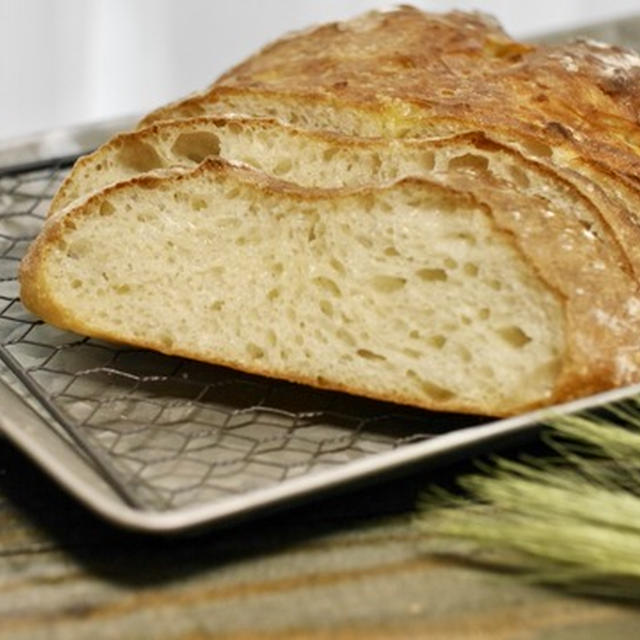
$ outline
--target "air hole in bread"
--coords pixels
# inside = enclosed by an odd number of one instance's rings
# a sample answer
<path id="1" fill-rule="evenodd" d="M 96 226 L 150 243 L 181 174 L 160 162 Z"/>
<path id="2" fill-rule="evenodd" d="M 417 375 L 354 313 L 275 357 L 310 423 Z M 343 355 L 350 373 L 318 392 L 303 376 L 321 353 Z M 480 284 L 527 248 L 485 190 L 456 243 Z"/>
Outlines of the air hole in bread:
<path id="1" fill-rule="evenodd" d="M 137 221 L 143 223 L 148 223 L 153 222 L 157 219 L 157 215 L 152 211 L 139 211 L 136 215 Z"/>
<path id="2" fill-rule="evenodd" d="M 552 157 L 553 152 L 551 148 L 547 145 L 537 140 L 530 139 L 522 143 L 523 148 L 526 153 L 537 158 L 548 159 Z"/>
<path id="3" fill-rule="evenodd" d="M 407 356 L 417 360 L 421 359 L 424 356 L 421 352 L 414 349 L 404 347 L 401 351 Z"/>
<path id="4" fill-rule="evenodd" d="M 401 255 L 398 251 L 394 246 L 389 246 L 384 249 L 384 255 L 391 257 L 399 256 Z"/>
<path id="5" fill-rule="evenodd" d="M 514 325 L 512 326 L 504 327 L 497 330 L 496 333 L 508 344 L 515 348 L 521 348 L 533 340 L 519 327 Z"/>
<path id="6" fill-rule="evenodd" d="M 329 317 L 332 317 L 334 312 L 333 311 L 333 305 L 327 300 L 322 299 L 324 300 L 320 300 L 319 305 L 321 312 L 325 315 Z"/>
<path id="7" fill-rule="evenodd" d="M 329 262 L 331 266 L 338 274 L 343 275 L 344 275 L 346 271 L 344 266 L 342 262 L 335 258 L 331 258 Z"/>
<path id="8" fill-rule="evenodd" d="M 312 279 L 312 281 L 315 285 L 331 294 L 336 297 L 340 297 L 342 294 L 340 289 L 336 283 L 332 279 L 320 276 Z"/>
<path id="9" fill-rule="evenodd" d="M 372 247 L 373 243 L 372 243 L 371 239 L 368 238 L 364 236 L 356 236 L 356 241 L 364 247 L 368 249 Z"/>
<path id="10" fill-rule="evenodd" d="M 193 211 L 199 211 L 205 209 L 207 206 L 207 202 L 204 198 L 198 197 L 193 197 L 191 200 L 191 207 Z"/>
<path id="11" fill-rule="evenodd" d="M 356 354 L 360 357 L 368 360 L 377 361 L 384 361 L 387 359 L 381 355 L 367 349 L 357 349 Z"/>
<path id="12" fill-rule="evenodd" d="M 479 272 L 479 268 L 478 267 L 475 263 L 468 262 L 464 264 L 463 270 L 466 276 L 475 277 L 477 276 Z"/>
<path id="13" fill-rule="evenodd" d="M 71 284 L 72 288 L 75 289 L 81 288 L 83 285 L 83 281 L 79 279 L 74 279 Z"/>
<path id="14" fill-rule="evenodd" d="M 487 171 L 489 164 L 488 158 L 477 154 L 468 153 L 463 155 L 454 157 L 449 160 L 448 165 L 449 169 L 454 170 L 467 170 L 481 172 Z"/>
<path id="15" fill-rule="evenodd" d="M 101 216 L 106 216 L 111 215 L 115 212 L 115 208 L 108 200 L 104 200 L 100 206 L 99 212 Z"/>
<path id="16" fill-rule="evenodd" d="M 281 293 L 279 288 L 272 288 L 267 294 L 267 299 L 271 301 L 273 301 L 277 299 L 280 295 L 280 293 Z"/>
<path id="17" fill-rule="evenodd" d="M 456 269 L 458 266 L 458 262 L 454 259 L 450 257 L 445 257 L 443 262 L 446 268 L 451 270 L 452 269 Z"/>
<path id="18" fill-rule="evenodd" d="M 475 246 L 477 243 L 477 239 L 473 234 L 464 232 L 460 232 L 451 236 L 464 242 L 470 246 Z"/>
<path id="19" fill-rule="evenodd" d="M 530 181 L 528 176 L 525 171 L 516 165 L 509 165 L 509 172 L 515 184 L 520 188 L 525 189 L 530 186 Z"/>
<path id="20" fill-rule="evenodd" d="M 388 293 L 392 293 L 398 291 L 404 287 L 406 283 L 406 279 L 401 277 L 384 275 L 377 275 L 372 278 L 371 281 L 373 287 L 376 291 L 387 294 Z"/>
<path id="21" fill-rule="evenodd" d="M 501 281 L 496 279 L 492 279 L 487 282 L 488 286 L 497 291 L 500 291 L 503 287 L 503 285 Z"/>
<path id="22" fill-rule="evenodd" d="M 416 382 L 419 387 L 425 395 L 435 401 L 442 402 L 450 400 L 455 397 L 455 393 L 450 390 L 435 383 L 429 380 L 422 379 L 414 370 L 407 370 L 406 374 L 408 378 Z"/>
<path id="23" fill-rule="evenodd" d="M 485 307 L 478 310 L 478 317 L 482 320 L 486 320 L 490 318 L 491 312 L 489 308 Z"/>
<path id="24" fill-rule="evenodd" d="M 448 278 L 447 272 L 443 269 L 439 268 L 423 268 L 415 272 L 416 274 L 421 280 L 429 282 L 441 281 L 442 282 L 446 281 Z"/>
<path id="25" fill-rule="evenodd" d="M 438 334 L 431 336 L 427 339 L 427 343 L 431 346 L 437 349 L 442 349 L 445 345 L 448 339 L 443 335 Z"/>
<path id="26" fill-rule="evenodd" d="M 122 147 L 117 153 L 117 162 L 135 173 L 141 173 L 164 167 L 165 163 L 152 145 L 134 139 L 128 144 Z"/>
<path id="27" fill-rule="evenodd" d="M 116 285 L 113 288 L 116 293 L 120 295 L 125 295 L 131 292 L 131 289 L 130 285 L 125 283 L 126 284 Z"/>
<path id="28" fill-rule="evenodd" d="M 210 156 L 218 156 L 220 152 L 220 139 L 214 134 L 207 131 L 198 131 L 196 132 L 186 132 L 178 135 L 174 143 L 171 148 L 172 153 L 179 158 L 184 158 L 194 163 L 199 164 L 206 158 Z"/>
<path id="29" fill-rule="evenodd" d="M 425 151 L 422 155 L 421 162 L 423 168 L 429 171 L 433 170 L 435 166 L 435 154 L 430 151 Z"/>
<path id="30" fill-rule="evenodd" d="M 277 163 L 272 169 L 273 174 L 277 176 L 282 176 L 290 172 L 293 166 L 292 162 L 289 158 L 285 158 Z"/>
<path id="31" fill-rule="evenodd" d="M 265 354 L 264 350 L 253 342 L 249 342 L 246 346 L 247 353 L 251 358 L 255 359 L 259 359 L 263 358 Z"/>
<path id="32" fill-rule="evenodd" d="M 338 152 L 338 148 L 337 146 L 335 147 L 329 147 L 323 151 L 322 156 L 323 161 L 326 162 L 330 162 L 335 156 Z"/>

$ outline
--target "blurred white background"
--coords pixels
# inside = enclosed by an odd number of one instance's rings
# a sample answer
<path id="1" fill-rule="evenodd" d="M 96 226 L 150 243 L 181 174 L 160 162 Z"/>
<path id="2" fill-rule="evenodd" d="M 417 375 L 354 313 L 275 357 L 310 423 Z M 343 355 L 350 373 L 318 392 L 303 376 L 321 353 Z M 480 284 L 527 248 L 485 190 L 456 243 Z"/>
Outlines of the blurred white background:
<path id="1" fill-rule="evenodd" d="M 303 27 L 315 22 L 346 18 L 365 10 L 393 4 L 366 0 L 0 0 L 0 141 L 52 128 L 103 120 L 118 116 L 142 113 L 162 103 L 209 84 L 217 75 L 270 40 L 289 30 Z M 513 36 L 524 37 L 640 12 L 640 0 L 536 0 L 529 2 L 514 0 L 414 0 L 413 5 L 440 12 L 452 8 L 479 9 L 497 16 Z"/>

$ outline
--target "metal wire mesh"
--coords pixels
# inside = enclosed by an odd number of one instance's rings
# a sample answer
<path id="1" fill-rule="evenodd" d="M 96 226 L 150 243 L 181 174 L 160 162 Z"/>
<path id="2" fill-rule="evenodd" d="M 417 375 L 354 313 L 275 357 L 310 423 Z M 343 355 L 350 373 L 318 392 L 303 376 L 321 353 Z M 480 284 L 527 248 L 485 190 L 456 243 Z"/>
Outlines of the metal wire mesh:
<path id="1" fill-rule="evenodd" d="M 53 164 L 33 170 L 13 171 L 0 178 L 0 358 L 4 364 L 0 377 L 14 384 L 16 376 L 26 390 L 25 399 L 46 413 L 52 427 L 64 430 L 80 455 L 88 456 L 125 502 L 142 509 L 166 510 L 219 500 L 294 479 L 444 432 L 449 429 L 477 423 L 479 418 L 427 413 L 239 373 L 227 369 L 84 338 L 41 323 L 23 308 L 18 297 L 17 268 L 27 245 L 40 228 L 49 201 L 67 170 Z"/>

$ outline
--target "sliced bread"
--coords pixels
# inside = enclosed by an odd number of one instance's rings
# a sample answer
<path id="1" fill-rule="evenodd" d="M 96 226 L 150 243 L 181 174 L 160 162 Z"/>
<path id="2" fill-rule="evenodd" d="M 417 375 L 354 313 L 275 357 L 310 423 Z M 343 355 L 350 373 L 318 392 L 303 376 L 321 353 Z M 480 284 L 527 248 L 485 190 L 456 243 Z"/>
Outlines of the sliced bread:
<path id="1" fill-rule="evenodd" d="M 299 129 L 270 119 L 200 117 L 158 123 L 146 128 L 118 135 L 93 153 L 80 159 L 59 189 L 50 206 L 50 213 L 70 204 L 73 200 L 112 183 L 128 179 L 142 172 L 176 166 L 192 167 L 211 155 L 247 164 L 274 176 L 304 186 L 328 188 L 349 187 L 390 182 L 406 176 L 421 176 L 447 186 L 459 185 L 484 200 L 491 199 L 489 184 L 536 200 L 543 211 L 563 210 L 580 222 L 583 231 L 609 240 L 610 251 L 617 252 L 617 241 L 640 277 L 640 229 L 627 209 L 640 210 L 640 195 L 601 169 L 584 162 L 581 173 L 551 168 L 542 162 L 524 158 L 521 153 L 494 142 L 478 131 L 441 138 L 407 139 L 360 138 L 323 131 Z"/>
<path id="2" fill-rule="evenodd" d="M 488 180 L 487 199 L 464 191 L 478 177 L 461 175 L 454 189 L 412 177 L 387 186 L 342 190 L 306 189 L 210 158 L 193 169 L 173 169 L 142 175 L 106 188 L 51 216 L 24 260 L 21 269 L 21 297 L 28 308 L 55 325 L 85 334 L 305 383 L 433 409 L 505 415 L 638 379 L 637 341 L 640 305 L 636 284 L 624 256 L 607 235 L 586 234 L 570 207 L 551 211 Z"/>

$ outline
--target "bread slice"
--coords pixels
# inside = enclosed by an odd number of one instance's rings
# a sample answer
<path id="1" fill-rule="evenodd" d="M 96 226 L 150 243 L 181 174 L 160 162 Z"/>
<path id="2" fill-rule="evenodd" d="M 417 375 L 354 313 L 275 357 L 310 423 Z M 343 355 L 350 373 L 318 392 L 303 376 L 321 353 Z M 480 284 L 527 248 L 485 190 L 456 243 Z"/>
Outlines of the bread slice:
<path id="1" fill-rule="evenodd" d="M 268 118 L 226 117 L 203 117 L 164 121 L 136 131 L 118 134 L 94 152 L 79 159 L 57 192 L 50 206 L 50 214 L 93 191 L 145 172 L 177 166 L 193 167 L 209 156 L 247 164 L 268 174 L 303 186 L 329 188 L 349 187 L 388 182 L 411 175 L 427 177 L 441 181 L 453 174 L 491 175 L 510 184 L 513 189 L 529 195 L 542 195 L 551 201 L 555 198 L 574 198 L 577 216 L 594 217 L 585 212 L 585 200 L 569 182 L 554 175 L 538 162 L 527 160 L 519 153 L 493 142 L 480 132 L 471 132 L 442 138 L 404 139 L 363 138 L 326 131 L 301 129 Z"/>
<path id="2" fill-rule="evenodd" d="M 204 117 L 161 122 L 146 128 L 117 135 L 94 153 L 80 159 L 59 189 L 50 206 L 50 213 L 70 204 L 73 200 L 112 183 L 128 179 L 142 172 L 175 166 L 193 166 L 209 156 L 219 156 L 227 160 L 244 162 L 271 175 L 304 186 L 328 188 L 349 187 L 389 182 L 407 176 L 420 176 L 451 187 L 455 181 L 464 181 L 464 189 L 486 199 L 488 181 L 493 181 L 499 189 L 507 189 L 538 200 L 544 210 L 569 210 L 585 230 L 609 241 L 610 252 L 620 252 L 615 243 L 620 243 L 633 269 L 640 277 L 640 230 L 625 207 L 629 205 L 640 211 L 640 198 L 635 190 L 626 186 L 625 203 L 606 194 L 620 192 L 625 187 L 603 170 L 584 163 L 580 172 L 547 168 L 546 164 L 523 157 L 521 153 L 494 142 L 478 131 L 441 138 L 407 139 L 358 138 L 325 131 L 299 129 L 270 119 Z M 463 180 L 472 175 L 475 180 Z"/>
<path id="3" fill-rule="evenodd" d="M 546 212 L 528 199 L 488 183 L 491 201 L 464 192 L 464 182 L 477 183 L 475 176 L 462 176 L 455 189 L 412 177 L 387 186 L 342 190 L 306 189 L 210 158 L 193 169 L 162 170 L 110 186 L 51 216 L 21 265 L 21 297 L 28 308 L 56 326 L 89 335 L 295 381 L 433 409 L 504 415 L 615 385 L 638 376 L 638 284 L 606 239 L 582 233 L 570 210 Z"/>

